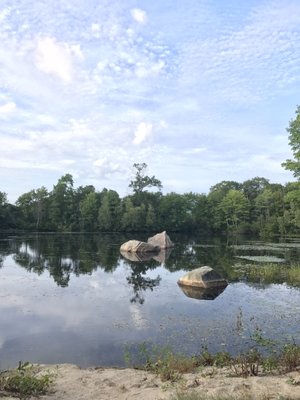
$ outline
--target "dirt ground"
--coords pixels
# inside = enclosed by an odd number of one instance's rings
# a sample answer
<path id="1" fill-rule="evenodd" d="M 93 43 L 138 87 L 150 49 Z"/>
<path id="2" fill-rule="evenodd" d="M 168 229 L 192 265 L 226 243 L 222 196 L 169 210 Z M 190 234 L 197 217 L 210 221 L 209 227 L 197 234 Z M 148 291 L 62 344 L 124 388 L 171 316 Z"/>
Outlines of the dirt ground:
<path id="1" fill-rule="evenodd" d="M 50 373 L 54 379 L 50 392 L 40 398 L 46 400 L 128 400 L 132 399 L 151 400 L 169 399 L 178 392 L 190 392 L 194 391 L 211 396 L 222 395 L 233 395 L 242 399 L 249 396 L 254 399 L 266 400 L 271 399 L 281 400 L 300 399 L 300 371 L 281 375 L 240 378 L 230 376 L 230 371 L 225 369 L 205 368 L 196 373 L 185 374 L 176 383 L 162 382 L 160 378 L 154 374 L 140 370 L 108 368 L 94 368 L 82 369 L 74 365 L 64 364 L 60 365 L 41 365 L 41 374 Z"/>

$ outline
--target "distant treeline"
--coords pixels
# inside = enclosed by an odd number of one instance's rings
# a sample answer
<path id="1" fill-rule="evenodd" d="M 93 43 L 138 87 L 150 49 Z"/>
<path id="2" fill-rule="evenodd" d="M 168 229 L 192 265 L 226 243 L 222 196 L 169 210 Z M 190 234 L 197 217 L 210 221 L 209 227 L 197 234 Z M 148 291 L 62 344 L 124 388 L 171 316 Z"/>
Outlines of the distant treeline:
<path id="1" fill-rule="evenodd" d="M 120 198 L 118 192 L 104 188 L 100 193 L 91 185 L 74 188 L 72 175 L 68 174 L 61 177 L 50 192 L 44 187 L 32 190 L 20 196 L 14 205 L 8 203 L 6 193 L 0 192 L 0 230 L 18 230 L 70 232 L 131 232 L 140 231 L 201 232 L 213 233 L 228 232 L 252 233 L 262 235 L 299 233 L 300 223 L 300 182 L 295 182 L 284 185 L 270 183 L 266 178 L 256 177 L 241 183 L 233 181 L 223 181 L 213 186 L 207 194 L 188 193 L 182 194 L 173 193 L 161 194 L 162 184 L 157 178 L 145 175 L 147 164 L 134 164 L 136 175 L 129 185 L 133 194 Z"/>

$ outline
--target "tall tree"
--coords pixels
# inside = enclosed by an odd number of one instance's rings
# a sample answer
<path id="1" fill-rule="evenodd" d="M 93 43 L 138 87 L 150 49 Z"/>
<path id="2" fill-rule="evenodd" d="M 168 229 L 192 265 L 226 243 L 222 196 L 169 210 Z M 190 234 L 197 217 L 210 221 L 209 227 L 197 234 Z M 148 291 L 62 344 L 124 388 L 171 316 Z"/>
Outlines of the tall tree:
<path id="1" fill-rule="evenodd" d="M 154 176 L 150 177 L 146 174 L 147 164 L 145 163 L 134 163 L 133 166 L 136 169 L 135 178 L 130 182 L 129 187 L 132 188 L 134 193 L 140 193 L 152 187 L 156 187 L 160 192 L 162 188 L 162 184 L 161 181 Z"/>
<path id="2" fill-rule="evenodd" d="M 300 106 L 297 106 L 296 113 L 296 117 L 290 121 L 287 130 L 289 134 L 289 144 L 291 147 L 293 153 L 294 159 L 288 159 L 281 165 L 286 169 L 292 171 L 296 178 L 300 179 Z"/>
<path id="3" fill-rule="evenodd" d="M 73 182 L 73 178 L 71 174 L 66 174 L 59 179 L 57 183 L 54 187 L 50 197 L 50 216 L 51 222 L 54 226 L 55 229 L 62 230 L 68 230 L 72 221 L 74 214 L 74 207 L 73 201 L 74 197 Z"/>
<path id="4" fill-rule="evenodd" d="M 211 226 L 217 231 L 227 230 L 227 226 L 225 222 L 223 214 L 219 206 L 222 201 L 230 190 L 237 191 L 241 189 L 241 184 L 235 181 L 222 181 L 211 187 L 208 196 L 208 201 L 211 211 Z"/>
<path id="5" fill-rule="evenodd" d="M 47 216 L 49 195 L 47 190 L 43 185 L 41 188 L 35 189 L 21 195 L 17 200 L 16 204 L 20 210 L 24 228 L 36 229 L 39 230 L 43 229 L 47 229 L 48 225 Z"/>
<path id="6" fill-rule="evenodd" d="M 96 230 L 97 228 L 97 217 L 99 205 L 98 195 L 94 191 L 90 191 L 83 199 L 80 203 L 80 217 L 81 224 L 80 228 L 86 231 L 92 232 Z"/>
<path id="7" fill-rule="evenodd" d="M 241 188 L 243 192 L 246 196 L 250 202 L 253 202 L 258 195 L 269 185 L 269 180 L 262 177 L 257 177 L 247 180 L 242 183 Z"/>
<path id="8" fill-rule="evenodd" d="M 232 189 L 228 191 L 228 192 L 219 205 L 219 208 L 225 219 L 228 231 L 238 231 L 241 223 L 246 221 L 249 214 L 249 209 L 250 205 L 248 200 L 242 192 L 237 190 Z"/>
<path id="9" fill-rule="evenodd" d="M 102 196 L 102 201 L 101 205 L 99 209 L 98 216 L 99 227 L 101 231 L 116 231 L 119 229 L 120 225 L 121 202 L 119 196 L 117 192 L 113 190 L 107 190 Z"/>
<path id="10" fill-rule="evenodd" d="M 6 193 L 0 191 L 0 226 L 2 227 L 6 227 L 8 223 L 6 216 L 7 197 Z"/>

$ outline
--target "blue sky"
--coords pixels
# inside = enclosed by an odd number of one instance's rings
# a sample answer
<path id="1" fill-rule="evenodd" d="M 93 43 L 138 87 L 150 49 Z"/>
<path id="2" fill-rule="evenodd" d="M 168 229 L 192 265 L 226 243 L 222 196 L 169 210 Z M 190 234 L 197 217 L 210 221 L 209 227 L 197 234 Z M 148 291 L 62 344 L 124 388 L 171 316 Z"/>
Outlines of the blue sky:
<path id="1" fill-rule="evenodd" d="M 223 180 L 243 181 L 258 176 L 266 177 L 272 182 L 284 183 L 293 179 L 292 175 L 281 167 L 281 163 L 291 156 L 286 129 L 300 101 L 300 2 L 296 0 L 277 1 L 163 0 L 142 1 L 116 0 L 0 0 L 0 190 L 7 192 L 10 201 L 15 201 L 20 194 L 44 185 L 50 190 L 61 175 L 72 173 L 76 186 L 92 184 L 100 191 L 104 187 L 117 190 L 121 196 L 129 193 L 128 185 L 133 173 L 132 165 L 136 162 L 147 162 L 148 172 L 163 181 L 164 191 L 207 193 L 211 186 Z"/>

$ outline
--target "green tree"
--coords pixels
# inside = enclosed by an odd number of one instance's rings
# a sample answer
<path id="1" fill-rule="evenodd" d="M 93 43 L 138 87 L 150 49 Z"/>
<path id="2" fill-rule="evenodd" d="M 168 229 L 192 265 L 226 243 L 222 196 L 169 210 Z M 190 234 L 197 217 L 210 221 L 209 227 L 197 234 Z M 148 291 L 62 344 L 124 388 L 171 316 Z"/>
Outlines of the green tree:
<path id="1" fill-rule="evenodd" d="M 205 194 L 197 194 L 196 196 L 197 200 L 192 210 L 192 216 L 194 227 L 197 231 L 203 231 L 207 232 L 211 230 L 212 228 L 212 213 L 208 198 Z"/>
<path id="2" fill-rule="evenodd" d="M 227 227 L 223 217 L 223 214 L 219 206 L 222 201 L 227 194 L 231 190 L 241 190 L 241 184 L 237 182 L 233 181 L 222 181 L 211 187 L 209 192 L 208 197 L 209 206 L 211 210 L 211 224 L 214 230 L 221 231 L 227 229 Z"/>
<path id="3" fill-rule="evenodd" d="M 41 188 L 35 189 L 23 194 L 17 199 L 16 204 L 20 211 L 24 229 L 25 228 L 34 229 L 40 230 L 41 229 L 47 229 L 48 225 L 47 217 L 48 207 L 48 203 L 49 195 L 47 190 L 43 185 Z"/>
<path id="4" fill-rule="evenodd" d="M 121 208 L 121 203 L 120 198 L 117 192 L 113 190 L 106 190 L 103 195 L 101 205 L 99 209 L 98 216 L 99 227 L 101 231 L 110 231 L 110 232 L 119 230 L 120 226 Z"/>
<path id="5" fill-rule="evenodd" d="M 140 231 L 145 230 L 146 212 L 146 208 L 144 204 L 138 206 L 134 206 L 131 197 L 126 197 L 123 202 L 123 213 L 121 221 L 121 226 L 123 230 L 128 231 Z"/>
<path id="6" fill-rule="evenodd" d="M 134 194 L 140 193 L 152 187 L 153 188 L 157 188 L 160 192 L 162 188 L 162 184 L 160 180 L 159 180 L 154 176 L 150 177 L 146 174 L 147 164 L 145 163 L 134 163 L 133 166 L 136 169 L 135 178 L 130 182 L 129 187 L 133 189 Z"/>
<path id="7" fill-rule="evenodd" d="M 0 190 L 0 206 L 2 207 L 6 205 L 7 203 L 7 194 L 5 192 L 1 192 Z"/>
<path id="8" fill-rule="evenodd" d="M 80 203 L 80 220 L 81 224 L 80 228 L 86 231 L 92 232 L 96 230 L 97 228 L 97 216 L 99 207 L 99 203 L 97 193 L 93 192 L 95 191 L 89 191 L 91 192 L 87 193 Z"/>
<path id="9" fill-rule="evenodd" d="M 6 212 L 7 200 L 7 196 L 5 192 L 1 192 L 0 190 L 0 226 L 3 227 L 7 227 L 8 223 L 7 219 L 6 218 Z"/>
<path id="10" fill-rule="evenodd" d="M 291 147 L 293 153 L 294 159 L 288 159 L 281 165 L 286 169 L 292 171 L 294 176 L 299 179 L 300 177 L 300 106 L 297 106 L 296 113 L 296 117 L 290 121 L 287 130 L 289 134 L 288 139 L 289 137 L 289 144 Z"/>
<path id="11" fill-rule="evenodd" d="M 258 195 L 269 185 L 269 180 L 262 177 L 256 177 L 251 179 L 247 180 L 242 183 L 241 188 L 243 192 L 250 202 L 253 202 Z"/>
<path id="12" fill-rule="evenodd" d="M 287 228 L 289 232 L 297 232 L 300 227 L 300 182 L 294 182 L 286 185 L 286 192 L 284 196 L 285 210 L 285 221 Z"/>
<path id="13" fill-rule="evenodd" d="M 259 233 L 263 236 L 267 236 L 280 233 L 285 233 L 285 216 L 284 189 L 282 185 L 276 184 L 270 184 L 264 191 L 259 194 L 255 200 L 256 213 L 258 217 L 259 227 Z"/>
<path id="14" fill-rule="evenodd" d="M 226 222 L 227 230 L 229 231 L 233 231 L 237 232 L 241 224 L 246 222 L 249 214 L 249 209 L 250 205 L 248 200 L 242 192 L 237 190 L 232 189 L 228 191 L 228 192 L 219 205 L 219 209 L 223 215 Z"/>
<path id="15" fill-rule="evenodd" d="M 50 200 L 50 218 L 52 225 L 55 230 L 69 230 L 74 218 L 76 215 L 76 211 L 74 208 L 74 200 L 73 179 L 72 175 L 66 174 L 59 179 L 57 183 L 54 187 L 51 193 Z"/>
<path id="16" fill-rule="evenodd" d="M 49 194 L 47 190 L 43 185 L 41 188 L 36 189 L 34 193 L 35 209 L 34 213 L 35 215 L 35 223 L 36 229 L 45 228 L 46 228 L 46 219 L 48 202 Z"/>
<path id="17" fill-rule="evenodd" d="M 187 209 L 187 204 L 186 200 L 184 196 L 173 192 L 164 195 L 161 201 L 159 207 L 159 214 L 161 229 L 172 231 L 189 230 L 189 226 L 187 222 L 190 220 L 190 215 Z"/>

